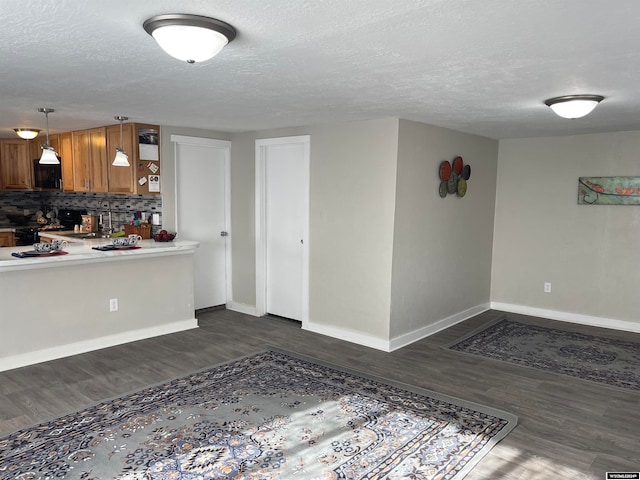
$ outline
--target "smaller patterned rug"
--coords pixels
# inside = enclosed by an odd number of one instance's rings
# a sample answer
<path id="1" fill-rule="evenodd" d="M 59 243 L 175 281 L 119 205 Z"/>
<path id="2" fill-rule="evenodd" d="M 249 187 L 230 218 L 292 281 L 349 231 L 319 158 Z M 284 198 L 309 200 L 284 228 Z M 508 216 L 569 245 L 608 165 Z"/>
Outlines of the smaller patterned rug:
<path id="1" fill-rule="evenodd" d="M 169 479 L 178 480 L 233 479 L 241 480 L 288 479 L 461 479 L 501 439 L 515 426 L 516 417 L 507 413 L 429 391 L 379 379 L 287 352 L 269 350 L 126 395 L 0 438 L 0 479 Z"/>
<path id="2" fill-rule="evenodd" d="M 640 343 L 619 340 L 515 322 L 504 318 L 489 323 L 444 348 L 502 361 L 595 382 L 609 386 L 640 392 Z"/>

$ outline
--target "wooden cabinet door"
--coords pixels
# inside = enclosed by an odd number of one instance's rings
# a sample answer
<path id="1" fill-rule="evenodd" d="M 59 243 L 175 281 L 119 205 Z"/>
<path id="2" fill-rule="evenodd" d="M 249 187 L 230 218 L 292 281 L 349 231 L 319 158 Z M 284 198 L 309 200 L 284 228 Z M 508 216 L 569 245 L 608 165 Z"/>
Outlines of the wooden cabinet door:
<path id="1" fill-rule="evenodd" d="M 135 159 L 134 142 L 133 136 L 134 128 L 133 124 L 124 124 L 123 128 L 122 149 L 128 154 L 130 167 L 116 166 L 111 165 L 115 156 L 116 148 L 120 146 L 120 125 L 110 126 L 106 128 L 107 142 L 107 152 L 109 183 L 109 192 L 114 193 L 135 193 L 134 186 L 134 170 L 136 163 Z"/>
<path id="2" fill-rule="evenodd" d="M 12 232 L 0 232 L 0 247 L 11 247 L 15 246 L 15 242 L 14 233 Z"/>
<path id="3" fill-rule="evenodd" d="M 108 164 L 106 146 L 106 129 L 103 127 L 94 129 L 88 130 L 89 137 L 90 159 L 90 191 L 97 192 L 108 192 Z"/>
<path id="4" fill-rule="evenodd" d="M 2 188 L 10 190 L 31 190 L 33 187 L 33 172 L 32 161 L 29 155 L 29 145 L 25 140 L 17 139 L 4 139 L 0 141 L 0 180 Z"/>
<path id="5" fill-rule="evenodd" d="M 61 158 L 62 180 L 62 187 L 63 191 L 73 191 L 74 187 L 74 171 L 73 158 L 72 135 L 71 133 L 64 133 L 59 135 L 59 148 L 58 153 Z"/>
<path id="6" fill-rule="evenodd" d="M 90 164 L 89 132 L 87 131 L 72 132 L 73 167 L 73 190 L 77 192 L 89 192 Z"/>

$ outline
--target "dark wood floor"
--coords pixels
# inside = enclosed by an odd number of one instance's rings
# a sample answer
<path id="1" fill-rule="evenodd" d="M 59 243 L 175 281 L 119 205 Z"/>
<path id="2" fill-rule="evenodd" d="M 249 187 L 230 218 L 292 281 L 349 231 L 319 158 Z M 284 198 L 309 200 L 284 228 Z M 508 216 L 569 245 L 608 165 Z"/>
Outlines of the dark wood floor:
<path id="1" fill-rule="evenodd" d="M 557 375 L 443 350 L 444 346 L 502 313 L 489 311 L 390 354 L 301 330 L 299 324 L 284 319 L 268 317 L 257 318 L 226 310 L 199 312 L 200 328 L 0 373 L 0 436 L 16 430 L 114 396 L 215 364 L 275 346 L 302 353 L 345 366 L 512 412 L 519 417 L 516 429 L 494 448 L 466 478 L 470 480 L 505 479 L 581 479 L 604 480 L 606 471 L 640 471 L 640 394 L 627 392 Z M 538 318 L 507 314 L 512 319 L 588 333 L 601 334 L 640 342 L 640 335 L 555 322 Z"/>

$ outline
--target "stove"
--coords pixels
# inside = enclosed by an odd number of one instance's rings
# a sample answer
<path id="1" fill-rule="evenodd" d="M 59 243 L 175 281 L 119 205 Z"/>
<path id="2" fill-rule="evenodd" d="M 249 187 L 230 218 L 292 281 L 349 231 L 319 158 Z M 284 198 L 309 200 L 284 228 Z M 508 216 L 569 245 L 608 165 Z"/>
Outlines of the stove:
<path id="1" fill-rule="evenodd" d="M 15 232 L 16 246 L 22 246 L 31 245 L 40 241 L 38 234 L 40 227 L 38 226 L 21 226 L 15 228 Z"/>
<path id="2" fill-rule="evenodd" d="M 40 242 L 39 232 L 44 231 L 57 231 L 68 230 L 67 227 L 62 226 L 44 225 L 46 226 L 38 225 L 34 225 L 32 226 L 25 226 L 15 227 L 16 246 L 28 246 Z"/>

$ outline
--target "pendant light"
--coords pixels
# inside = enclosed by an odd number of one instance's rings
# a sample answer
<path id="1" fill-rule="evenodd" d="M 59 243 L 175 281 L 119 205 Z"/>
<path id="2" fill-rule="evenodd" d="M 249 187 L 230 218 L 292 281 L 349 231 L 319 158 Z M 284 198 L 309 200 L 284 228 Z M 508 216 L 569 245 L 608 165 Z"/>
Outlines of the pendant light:
<path id="1" fill-rule="evenodd" d="M 39 129 L 27 128 L 14 128 L 15 133 L 21 138 L 28 140 L 35 139 L 33 138 L 37 137 L 40 131 Z"/>
<path id="2" fill-rule="evenodd" d="M 122 149 L 123 141 L 123 121 L 128 120 L 128 117 L 124 116 L 115 116 L 114 118 L 120 122 L 120 142 L 119 147 L 116 148 L 116 152 L 114 160 L 112 164 L 114 166 L 121 166 L 126 167 L 130 166 L 127 153 Z"/>
<path id="3" fill-rule="evenodd" d="M 51 146 L 49 142 L 49 133 L 48 118 L 48 114 L 54 112 L 55 110 L 51 108 L 39 108 L 38 111 L 45 114 L 46 120 L 46 142 L 41 146 L 42 150 L 42 155 L 39 161 L 40 164 L 59 164 L 60 162 L 58 159 L 57 152 Z"/>
<path id="4" fill-rule="evenodd" d="M 569 119 L 574 119 L 581 118 L 589 114 L 605 97 L 598 95 L 569 95 L 567 96 L 557 97 L 546 100 L 544 103 L 552 109 L 558 116 Z"/>
<path id="5" fill-rule="evenodd" d="M 143 23 L 144 30 L 151 35 L 165 52 L 177 59 L 191 63 L 202 62 L 208 60 L 216 55 L 230 42 L 236 37 L 236 30 L 231 25 L 216 19 L 202 16 L 187 14 L 166 14 L 152 17 Z"/>

